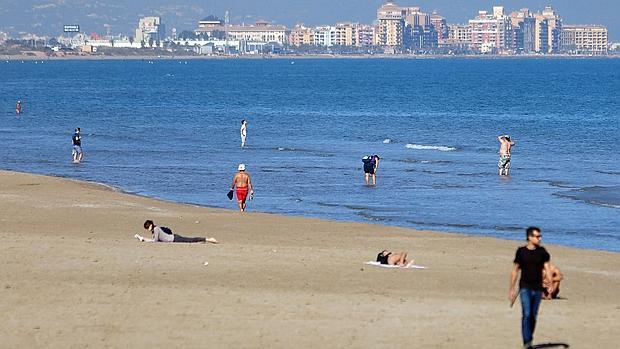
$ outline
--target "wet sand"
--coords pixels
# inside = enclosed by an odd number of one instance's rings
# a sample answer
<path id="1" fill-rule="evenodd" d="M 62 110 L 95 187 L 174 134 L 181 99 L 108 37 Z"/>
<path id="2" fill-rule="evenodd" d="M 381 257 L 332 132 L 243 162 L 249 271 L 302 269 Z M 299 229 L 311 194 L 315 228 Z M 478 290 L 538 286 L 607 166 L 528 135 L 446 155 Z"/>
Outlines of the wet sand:
<path id="1" fill-rule="evenodd" d="M 249 212 L 243 215 L 233 210 L 212 209 L 166 202 L 117 192 L 104 186 L 58 178 L 0 171 L 0 305 L 0 347 L 12 348 L 159 347 L 204 348 L 236 347 L 243 348 L 389 348 L 520 348 L 520 308 L 509 308 L 507 297 L 509 275 L 515 250 L 522 242 L 354 223 L 346 223 Z M 615 348 L 620 337 L 617 328 L 620 318 L 620 254 L 554 246 L 551 241 L 543 241 L 566 278 L 561 287 L 560 300 L 542 302 L 535 342 L 566 342 L 573 348 Z M 132 237 L 135 233 L 145 234 L 141 224 L 148 218 L 185 236 L 214 236 L 221 244 L 142 244 Z M 383 249 L 406 250 L 427 270 L 394 270 L 363 265 Z"/>

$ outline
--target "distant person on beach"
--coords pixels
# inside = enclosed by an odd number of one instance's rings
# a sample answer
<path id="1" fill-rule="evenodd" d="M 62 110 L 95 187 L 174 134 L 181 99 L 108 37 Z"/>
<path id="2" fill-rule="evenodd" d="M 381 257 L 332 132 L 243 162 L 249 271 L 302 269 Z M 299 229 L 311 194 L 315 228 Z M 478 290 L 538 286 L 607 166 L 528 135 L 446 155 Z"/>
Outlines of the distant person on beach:
<path id="1" fill-rule="evenodd" d="M 22 105 L 21 100 L 18 100 L 16 103 L 16 105 L 15 110 L 17 115 L 20 115 L 22 112 Z"/>
<path id="2" fill-rule="evenodd" d="M 184 237 L 177 234 L 174 234 L 170 228 L 156 226 L 152 220 L 146 220 L 143 225 L 146 230 L 151 233 L 152 239 L 144 238 L 137 234 L 136 233 L 135 237 L 142 242 L 163 242 L 186 243 L 210 243 L 217 244 L 218 242 L 215 238 L 197 237 Z"/>
<path id="3" fill-rule="evenodd" d="M 245 165 L 243 163 L 238 165 L 238 172 L 234 175 L 231 187 L 231 191 L 236 189 L 237 200 L 240 211 L 244 212 L 246 208 L 246 201 L 249 193 L 250 199 L 251 201 L 254 193 L 250 175 L 246 171 Z"/>
<path id="4" fill-rule="evenodd" d="M 72 137 L 72 152 L 73 162 L 75 163 L 79 163 L 82 161 L 83 157 L 83 151 L 81 145 L 81 131 L 79 127 L 75 129 L 75 132 Z"/>
<path id="5" fill-rule="evenodd" d="M 404 251 L 400 252 L 394 252 L 383 250 L 377 256 L 376 261 L 382 264 L 390 265 L 394 265 L 404 267 L 408 267 L 414 264 L 414 260 L 408 260 L 407 257 L 408 253 Z"/>
<path id="6" fill-rule="evenodd" d="M 376 174 L 379 164 L 380 158 L 377 154 L 370 156 L 364 156 L 362 159 L 365 176 L 365 185 L 369 185 L 370 176 L 372 176 L 372 185 L 375 186 L 376 184 Z"/>
<path id="7" fill-rule="evenodd" d="M 551 275 L 551 279 L 547 278 L 545 269 L 543 272 L 543 293 L 542 297 L 546 300 L 557 299 L 559 295 L 560 289 L 560 283 L 563 279 L 563 274 L 558 267 L 550 263 L 549 268 Z"/>
<path id="8" fill-rule="evenodd" d="M 537 315 L 543 292 L 543 269 L 547 278 L 547 282 L 549 286 L 548 290 L 551 295 L 554 291 L 554 284 L 551 279 L 550 256 L 546 249 L 540 245 L 542 236 L 540 228 L 534 227 L 528 227 L 526 233 L 527 245 L 518 248 L 516 253 L 512 270 L 510 277 L 509 292 L 509 298 L 511 306 L 515 302 L 517 295 L 517 291 L 515 286 L 519 272 L 521 272 L 518 295 L 520 296 L 522 308 L 522 323 L 521 325 L 524 348 L 532 348 L 532 344 L 533 336 L 536 324 Z"/>
<path id="9" fill-rule="evenodd" d="M 500 143 L 500 158 L 498 163 L 499 173 L 500 176 L 507 176 L 509 175 L 511 156 L 511 147 L 515 145 L 515 142 L 511 140 L 510 135 L 499 135 L 498 139 Z"/>
<path id="10" fill-rule="evenodd" d="M 241 138 L 241 146 L 242 148 L 245 147 L 247 134 L 247 122 L 244 118 L 241 122 L 240 134 Z"/>

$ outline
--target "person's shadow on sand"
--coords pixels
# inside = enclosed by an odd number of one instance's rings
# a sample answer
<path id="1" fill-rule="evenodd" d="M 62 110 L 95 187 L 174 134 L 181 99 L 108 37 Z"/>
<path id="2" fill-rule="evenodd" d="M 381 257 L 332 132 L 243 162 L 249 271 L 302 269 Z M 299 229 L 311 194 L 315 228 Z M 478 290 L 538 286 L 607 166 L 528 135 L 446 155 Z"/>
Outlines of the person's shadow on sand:
<path id="1" fill-rule="evenodd" d="M 536 344 L 531 346 L 531 348 L 535 349 L 542 348 L 569 348 L 570 346 L 566 343 L 542 343 L 540 344 Z"/>

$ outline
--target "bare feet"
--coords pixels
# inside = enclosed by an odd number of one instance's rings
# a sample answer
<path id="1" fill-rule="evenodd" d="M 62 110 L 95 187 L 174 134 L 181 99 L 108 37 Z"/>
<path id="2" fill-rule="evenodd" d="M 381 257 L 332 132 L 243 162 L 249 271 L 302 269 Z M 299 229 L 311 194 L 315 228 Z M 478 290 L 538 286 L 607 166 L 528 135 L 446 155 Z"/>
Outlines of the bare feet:
<path id="1" fill-rule="evenodd" d="M 219 242 L 214 238 L 205 238 L 205 243 L 207 243 L 218 244 Z"/>

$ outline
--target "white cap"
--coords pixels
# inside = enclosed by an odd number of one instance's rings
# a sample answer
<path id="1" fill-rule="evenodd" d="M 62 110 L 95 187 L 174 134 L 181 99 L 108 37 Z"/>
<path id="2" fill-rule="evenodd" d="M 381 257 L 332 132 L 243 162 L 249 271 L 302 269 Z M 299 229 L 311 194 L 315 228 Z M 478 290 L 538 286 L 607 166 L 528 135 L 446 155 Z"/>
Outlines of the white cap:
<path id="1" fill-rule="evenodd" d="M 238 171 L 245 171 L 245 164 L 242 163 L 238 165 Z"/>

